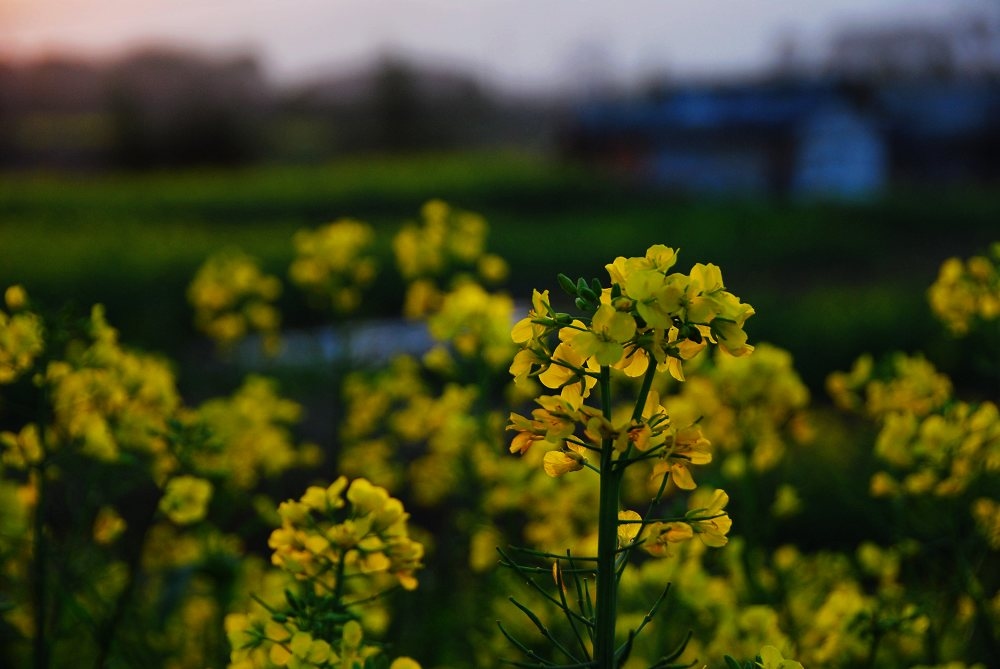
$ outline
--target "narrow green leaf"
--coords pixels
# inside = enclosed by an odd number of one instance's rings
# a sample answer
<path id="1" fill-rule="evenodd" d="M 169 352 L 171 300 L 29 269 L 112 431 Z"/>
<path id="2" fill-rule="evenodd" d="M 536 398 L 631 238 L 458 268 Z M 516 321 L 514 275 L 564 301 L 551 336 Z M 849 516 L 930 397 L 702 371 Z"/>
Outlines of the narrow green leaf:
<path id="1" fill-rule="evenodd" d="M 728 655 L 724 655 L 724 660 L 728 669 L 743 669 L 739 663 L 732 657 Z"/>

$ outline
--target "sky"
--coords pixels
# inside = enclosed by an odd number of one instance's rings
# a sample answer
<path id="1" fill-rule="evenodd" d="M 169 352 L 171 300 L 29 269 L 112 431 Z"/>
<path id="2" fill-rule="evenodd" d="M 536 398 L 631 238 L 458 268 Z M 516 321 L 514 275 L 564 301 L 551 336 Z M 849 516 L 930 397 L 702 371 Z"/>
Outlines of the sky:
<path id="1" fill-rule="evenodd" d="M 1000 7 L 994 0 L 633 0 L 0 0 L 0 57 L 23 59 L 54 53 L 110 57 L 142 44 L 175 44 L 224 53 L 255 52 L 272 79 L 290 81 L 334 68 L 357 67 L 387 52 L 462 69 L 510 88 L 532 90 L 550 88 L 571 80 L 602 79 L 631 83 L 653 74 L 708 75 L 757 70 L 775 61 L 777 39 L 790 36 L 808 53 L 819 54 L 834 32 L 846 26 L 948 20 L 969 10 Z"/>

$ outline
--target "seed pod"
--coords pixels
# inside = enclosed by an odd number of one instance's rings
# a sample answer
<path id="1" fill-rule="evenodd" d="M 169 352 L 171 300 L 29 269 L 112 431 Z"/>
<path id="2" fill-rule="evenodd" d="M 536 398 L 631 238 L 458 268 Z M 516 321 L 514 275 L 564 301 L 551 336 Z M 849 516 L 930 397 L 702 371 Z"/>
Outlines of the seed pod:
<path id="1" fill-rule="evenodd" d="M 569 277 L 564 274 L 560 273 L 557 277 L 558 282 L 564 291 L 573 296 L 577 295 L 576 285 Z"/>

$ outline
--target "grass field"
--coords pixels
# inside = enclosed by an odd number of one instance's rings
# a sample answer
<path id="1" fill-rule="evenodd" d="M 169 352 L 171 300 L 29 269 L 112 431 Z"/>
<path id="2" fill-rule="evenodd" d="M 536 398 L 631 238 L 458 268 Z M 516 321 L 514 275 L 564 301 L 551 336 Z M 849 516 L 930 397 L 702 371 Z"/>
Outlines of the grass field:
<path id="1" fill-rule="evenodd" d="M 555 264 L 570 274 L 600 275 L 607 257 L 640 253 L 653 242 L 681 248 L 681 263 L 714 262 L 725 267 L 727 285 L 751 296 L 759 314 L 750 327 L 754 339 L 774 341 L 796 353 L 797 364 L 812 386 L 829 370 L 846 365 L 862 350 L 878 350 L 890 339 L 894 348 L 921 348 L 930 322 L 923 294 L 945 256 L 973 254 L 991 242 L 1000 213 L 1000 195 L 987 192 L 907 193 L 863 204 L 681 198 L 638 188 L 530 156 L 473 154 L 374 158 L 310 167 L 264 167 L 233 171 L 195 171 L 130 175 L 5 174 L 0 182 L 0 284 L 21 283 L 51 306 L 71 303 L 82 309 L 102 301 L 127 340 L 178 356 L 194 337 L 183 292 L 195 269 L 209 253 L 234 245 L 257 257 L 267 269 L 283 275 L 292 253 L 290 239 L 294 231 L 342 217 L 360 218 L 381 229 L 391 229 L 417 214 L 420 204 L 433 196 L 485 215 L 492 226 L 491 248 L 511 263 L 510 291 L 524 299 L 533 286 L 552 285 Z M 397 313 L 399 285 L 388 276 L 381 281 L 367 307 L 372 315 Z M 285 303 L 286 316 L 292 324 L 309 320 L 299 304 Z"/>

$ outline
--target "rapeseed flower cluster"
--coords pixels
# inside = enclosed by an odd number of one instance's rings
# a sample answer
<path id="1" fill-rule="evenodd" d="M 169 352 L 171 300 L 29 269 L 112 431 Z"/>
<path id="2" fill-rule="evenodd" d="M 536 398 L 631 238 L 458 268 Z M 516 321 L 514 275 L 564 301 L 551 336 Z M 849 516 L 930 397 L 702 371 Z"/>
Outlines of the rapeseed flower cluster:
<path id="1" fill-rule="evenodd" d="M 280 313 L 273 304 L 281 292 L 281 283 L 277 278 L 262 271 L 255 259 L 239 250 L 231 249 L 212 256 L 202 264 L 188 288 L 187 297 L 194 309 L 195 326 L 226 351 L 252 331 L 261 334 L 265 352 L 275 354 L 279 346 Z"/>
<path id="2" fill-rule="evenodd" d="M 488 233 L 486 221 L 478 214 L 457 209 L 439 200 L 431 200 L 422 207 L 420 221 L 405 224 L 395 236 L 392 243 L 396 265 L 407 286 L 404 304 L 404 316 L 416 318 L 438 311 L 445 290 L 469 279 L 495 284 L 505 280 L 508 271 L 506 262 L 497 255 L 486 252 L 485 245 Z"/>
<path id="3" fill-rule="evenodd" d="M 268 542 L 273 551 L 272 563 L 301 580 L 310 580 L 317 589 L 332 593 L 342 591 L 351 579 L 361 575 L 371 578 L 380 574 L 388 574 L 406 590 L 416 589 L 415 570 L 421 567 L 423 546 L 409 538 L 406 525 L 408 517 L 398 499 L 392 498 L 385 489 L 371 484 L 367 479 L 359 478 L 349 482 L 346 477 L 340 477 L 326 488 L 311 486 L 298 501 L 289 500 L 279 506 L 278 512 L 282 520 L 282 527 L 272 532 Z"/>
<path id="4" fill-rule="evenodd" d="M 263 480 L 318 461 L 318 447 L 294 445 L 302 407 L 279 396 L 274 382 L 251 375 L 232 395 L 187 408 L 165 360 L 123 348 L 97 308 L 81 334 L 33 315 L 23 289 L 8 289 L 0 312 L 0 662 L 27 660 L 38 637 L 51 649 L 49 666 L 79 662 L 81 657 L 178 669 L 218 665 L 219 651 L 230 652 L 231 666 L 416 669 L 408 657 L 390 663 L 383 637 L 397 642 L 427 632 L 446 640 L 432 648 L 436 663 L 491 666 L 511 640 L 549 635 L 561 642 L 547 651 L 528 642 L 529 660 L 594 666 L 593 634 L 608 599 L 597 574 L 617 578 L 618 635 L 609 645 L 627 667 L 722 665 L 743 668 L 906 666 L 926 669 L 985 669 L 981 661 L 1000 637 L 1000 601 L 993 565 L 1000 549 L 1000 502 L 996 494 L 998 413 L 993 401 L 961 402 L 951 381 L 921 356 L 866 359 L 828 381 L 837 404 L 871 421 L 874 436 L 868 460 L 861 424 L 808 410 L 807 390 L 792 368 L 790 355 L 765 343 L 750 347 L 742 328 L 753 309 L 723 289 L 718 267 L 700 264 L 684 275 L 673 271 L 677 253 L 653 246 L 643 257 L 619 259 L 607 266 L 610 283 L 561 281 L 577 310 L 559 306 L 559 298 L 536 290 L 529 317 L 510 330 L 511 299 L 483 287 L 506 267 L 485 252 L 486 222 L 443 204 L 431 202 L 417 225 L 406 226 L 398 257 L 412 315 L 424 319 L 438 346 L 422 358 L 396 357 L 385 368 L 356 370 L 343 382 L 334 467 L 354 479 L 316 487 L 276 508 L 265 496 L 254 493 Z M 323 240 L 318 228 L 303 275 L 321 276 L 319 250 L 327 244 L 329 283 L 312 285 L 318 295 L 366 285 L 368 269 L 344 269 L 379 247 L 356 226 Z M 401 637 L 393 640 L 384 593 L 415 586 L 424 544 L 449 578 L 432 594 L 437 609 L 476 614 L 409 619 Z M 857 549 L 826 552 L 780 544 L 791 525 L 809 523 L 814 541 L 831 532 Z M 218 525 L 259 533 L 262 520 L 280 526 L 271 536 L 271 566 Z M 432 519 L 439 542 L 392 527 L 405 499 L 416 517 Z M 514 601 L 535 617 L 506 621 L 509 587 L 534 580 L 541 586 Z M 835 506 L 865 509 L 839 525 L 825 514 Z M 493 405 L 504 396 L 509 404 L 533 402 L 508 419 Z M 832 498 L 826 510 L 812 509 L 817 488 Z M 869 483 L 872 494 L 889 499 L 866 503 L 855 495 Z M 743 536 L 733 536 L 729 508 L 738 509 Z M 611 509 L 611 543 L 603 531 L 601 509 Z M 715 484 L 740 484 L 733 500 Z M 27 420 L 11 408 L 37 404 Z M 515 384 L 495 371 L 509 365 Z M 34 595 L 36 584 L 52 587 L 44 597 Z M 682 643 L 671 632 L 695 633 Z"/>
<path id="5" fill-rule="evenodd" d="M 756 347 L 752 356 L 735 358 L 720 351 L 698 368 L 698 374 L 681 385 L 678 393 L 665 399 L 665 408 L 673 418 L 683 423 L 691 423 L 699 419 L 698 424 L 717 451 L 720 468 L 727 478 L 738 479 L 748 475 L 748 469 L 757 474 L 773 470 L 783 459 L 790 445 L 806 444 L 815 437 L 807 410 L 810 398 L 808 389 L 795 371 L 790 353 L 764 342 Z"/>
<path id="6" fill-rule="evenodd" d="M 5 292 L 5 302 L 7 311 L 0 309 L 0 385 L 13 382 L 25 371 L 30 369 L 35 359 L 44 349 L 44 335 L 41 320 L 35 313 L 26 310 L 28 302 L 26 291 L 19 284 L 7 288 Z"/>
<path id="7" fill-rule="evenodd" d="M 602 368 L 615 368 L 629 377 L 648 376 L 651 382 L 654 371 L 667 372 L 675 379 L 684 381 L 683 361 L 692 359 L 712 341 L 732 356 L 744 356 L 752 351 L 742 326 L 754 310 L 725 289 L 718 266 L 696 264 L 689 274 L 670 273 L 678 254 L 667 246 L 651 246 L 644 257 L 618 258 L 606 267 L 612 283 L 610 287 L 562 279 L 563 285 L 585 312 L 580 319 L 553 309 L 548 291 L 534 291 L 530 314 L 515 325 L 511 337 L 520 347 L 509 370 L 518 384 L 535 377 L 546 388 L 560 391 L 558 396 L 540 396 L 530 419 L 512 412 L 508 429 L 516 432 L 510 451 L 524 454 L 534 443 L 542 442 L 549 447 L 542 464 L 549 475 L 558 476 L 585 468 L 588 453 L 600 452 L 603 444 L 610 444 L 619 458 L 638 453 L 642 459 L 660 458 L 652 473 L 654 481 L 669 481 L 682 490 L 695 489 L 689 466 L 711 462 L 709 443 L 696 424 L 675 426 L 656 394 L 647 390 L 640 410 L 616 423 L 608 411 L 583 404 L 596 385 Z"/>
<path id="8" fill-rule="evenodd" d="M 372 372 L 354 372 L 344 382 L 345 403 L 350 412 L 340 429 L 343 445 L 340 460 L 342 470 L 349 475 L 376 478 L 392 491 L 407 490 L 414 501 L 429 507 L 441 505 L 470 482 L 463 475 L 486 486 L 488 481 L 479 479 L 495 469 L 489 458 L 491 444 L 485 439 L 483 419 L 474 410 L 482 392 L 476 386 L 448 380 L 439 388 L 426 376 L 427 370 L 412 356 L 398 356 L 385 369 Z"/>
<path id="9" fill-rule="evenodd" d="M 397 268 L 406 281 L 406 316 L 424 321 L 436 345 L 421 357 L 395 355 L 384 368 L 359 370 L 347 375 L 341 392 L 346 406 L 340 432 L 339 468 L 343 473 L 375 479 L 395 494 L 405 495 L 433 516 L 440 531 L 451 538 L 445 551 L 458 553 L 461 566 L 439 604 L 444 608 L 467 607 L 481 583 L 476 579 L 496 566 L 496 546 L 504 540 L 495 519 L 501 508 L 514 512 L 524 491 L 525 472 L 514 463 L 495 458 L 502 415 L 486 404 L 494 396 L 505 391 L 509 381 L 496 372 L 507 367 L 515 347 L 508 334 L 513 306 L 508 295 L 487 290 L 483 283 L 501 280 L 506 264 L 485 251 L 486 227 L 480 216 L 462 212 L 435 201 L 423 209 L 422 225 L 407 224 L 393 240 Z M 458 655 L 488 664 L 496 652 L 481 640 L 495 632 L 488 620 L 476 621 L 461 629 Z M 425 249 L 412 256 L 406 249 Z"/>
<path id="10" fill-rule="evenodd" d="M 515 325 L 511 336 L 520 347 L 510 371 L 518 382 L 534 376 L 547 388 L 558 389 L 563 397 L 573 402 L 586 398 L 596 383 L 593 373 L 603 366 L 613 367 L 632 377 L 641 377 L 651 365 L 680 381 L 684 380 L 683 361 L 691 359 L 712 342 L 731 355 L 742 356 L 752 352 L 742 326 L 755 310 L 724 288 L 719 267 L 697 263 L 688 274 L 670 272 L 678 255 L 669 247 L 657 245 L 649 248 L 645 257 L 618 258 L 606 267 L 611 280 L 610 288 L 602 288 L 600 282 L 569 284 L 568 289 L 577 296 L 578 306 L 588 307 L 583 320 L 552 309 L 548 292 L 534 292 L 530 314 Z"/>
<path id="11" fill-rule="evenodd" d="M 688 274 L 672 272 L 678 254 L 668 246 L 654 245 L 642 257 L 618 258 L 606 266 L 611 285 L 559 276 L 561 286 L 574 300 L 576 314 L 557 311 L 548 292 L 534 291 L 529 315 L 514 325 L 510 337 L 520 347 L 509 370 L 517 385 L 533 380 L 558 393 L 535 397 L 537 406 L 528 417 L 512 411 L 507 429 L 515 432 L 509 451 L 524 455 L 540 442 L 546 447 L 541 467 L 553 479 L 587 468 L 599 474 L 596 554 L 583 554 L 594 563 L 596 598 L 589 606 L 583 597 L 575 608 L 564 599 L 556 605 L 572 628 L 577 615 L 590 624 L 592 647 L 580 640 L 578 653 L 554 644 L 572 665 L 593 658 L 594 666 L 611 667 L 648 622 L 662 600 L 630 631 L 628 646 L 616 648 L 616 590 L 630 555 L 637 547 L 654 556 L 675 556 L 674 546 L 698 536 L 707 547 L 725 546 L 732 523 L 726 509 L 729 498 L 723 490 L 692 496 L 692 507 L 683 515 L 672 514 L 662 504 L 665 492 L 696 490 L 691 467 L 712 462 L 711 447 L 696 421 L 678 425 L 667 412 L 653 386 L 658 372 L 684 382 L 684 364 L 714 344 L 731 356 L 741 357 L 753 352 L 742 326 L 755 311 L 725 288 L 718 266 L 696 264 Z M 627 469 L 645 471 L 654 493 L 645 515 L 620 506 Z M 641 377 L 641 385 L 631 407 L 617 408 L 613 395 L 612 371 L 620 381 Z M 565 570 L 579 574 L 572 556 L 544 553 L 554 561 L 554 579 L 563 587 Z M 505 554 L 502 563 L 520 573 L 527 568 Z M 664 658 L 675 659 L 683 652 L 686 641 Z M 512 642 L 531 657 L 525 646 L 505 632 Z M 587 404 L 593 393 L 600 401 Z M 537 615 L 520 605 L 530 618 Z"/>
<path id="12" fill-rule="evenodd" d="M 962 657 L 963 636 L 975 629 L 997 631 L 1000 595 L 988 595 L 990 586 L 968 564 L 989 559 L 1000 547 L 997 530 L 1000 520 L 997 491 L 1000 480 L 1000 413 L 994 401 L 971 403 L 954 398 L 951 381 L 923 357 L 896 355 L 885 365 L 876 365 L 871 358 L 862 358 L 848 374 L 833 375 L 828 384 L 840 404 L 862 411 L 872 418 L 878 431 L 872 451 L 882 467 L 870 477 L 871 496 L 899 500 L 893 526 L 906 550 L 903 555 L 924 570 L 935 571 L 943 563 L 950 565 L 949 572 L 958 571 L 961 580 L 942 607 L 960 612 L 949 620 L 916 632 L 935 637 L 944 657 Z M 911 620 L 900 586 L 895 620 Z M 912 509 L 913 516 L 897 513 L 900 508 Z M 939 548 L 942 537 L 947 550 Z"/>
<path id="13" fill-rule="evenodd" d="M 833 372 L 827 379 L 827 389 L 836 404 L 844 410 L 859 411 L 878 421 L 884 420 L 887 415 L 895 413 L 910 413 L 923 416 L 940 409 L 952 398 L 952 382 L 947 376 L 938 372 L 932 364 L 920 355 L 913 356 L 897 353 L 876 368 L 874 359 L 869 355 L 863 355 L 856 360 L 849 372 Z"/>
<path id="14" fill-rule="evenodd" d="M 506 294 L 491 294 L 475 281 L 462 281 L 452 290 L 441 294 L 438 309 L 427 315 L 428 330 L 435 340 L 448 348 L 430 354 L 441 357 L 448 350 L 454 351 L 460 359 L 467 360 L 473 359 L 481 361 L 496 369 L 504 367 L 508 364 L 513 353 L 513 345 L 510 339 L 509 330 L 514 308 L 513 301 Z M 444 366 L 449 365 L 445 357 Z"/>
<path id="15" fill-rule="evenodd" d="M 363 290 L 373 282 L 377 275 L 378 266 L 371 250 L 375 240 L 375 233 L 369 224 L 350 219 L 342 219 L 313 230 L 304 229 L 297 232 L 293 240 L 296 255 L 289 268 L 289 274 L 292 281 L 315 299 L 318 305 L 332 309 L 337 314 L 347 314 L 357 310 L 361 303 Z"/>
<path id="16" fill-rule="evenodd" d="M 233 652 L 229 669 L 274 669 L 282 666 L 291 669 L 350 669 L 373 666 L 371 660 L 381 655 L 377 646 L 365 644 L 363 629 L 357 621 L 351 620 L 344 624 L 341 636 L 332 644 L 306 631 L 294 630 L 294 626 L 253 618 L 240 614 L 232 614 L 226 617 L 226 633 L 231 645 L 241 649 Z M 420 665 L 412 658 L 400 657 L 385 665 L 390 669 L 420 669 Z"/>
<path id="17" fill-rule="evenodd" d="M 244 551 L 240 540 L 213 527 L 209 511 L 231 505 L 235 490 L 245 494 L 260 477 L 270 477 L 306 460 L 307 449 L 293 448 L 288 428 L 298 420 L 299 406 L 280 399 L 269 382 L 254 378 L 232 399 L 209 400 L 201 410 L 183 406 L 170 364 L 165 359 L 125 348 L 99 305 L 93 308 L 88 319 L 44 324 L 53 335 L 50 344 L 22 362 L 21 377 L 31 381 L 14 386 L 19 406 L 31 407 L 35 421 L 19 421 L 6 412 L 0 436 L 0 591 L 0 614 L 6 642 L 2 660 L 29 658 L 29 649 L 44 646 L 51 664 L 60 666 L 83 657 L 112 657 L 112 632 L 146 638 L 166 668 L 206 666 L 218 641 L 211 633 L 200 643 L 180 633 L 186 622 L 221 628 L 220 582 L 239 578 L 239 559 Z M 8 302 L 21 310 L 28 303 L 22 291 L 8 291 Z M 81 616 L 93 622 L 89 626 L 70 625 Z M 187 583 L 184 598 L 177 598 L 178 583 Z"/>
<path id="18" fill-rule="evenodd" d="M 167 442 L 168 422 L 180 410 L 181 402 L 170 366 L 166 361 L 151 355 L 133 352 L 119 346 L 117 331 L 106 322 L 103 308 L 95 305 L 91 314 L 87 338 L 70 347 L 66 359 L 50 361 L 40 379 L 52 402 L 52 422 L 45 432 L 49 448 L 72 446 L 88 457 L 111 463 L 127 452 L 148 461 L 155 480 L 161 481 L 179 466 Z"/>
<path id="19" fill-rule="evenodd" d="M 312 486 L 297 500 L 284 501 L 277 509 L 283 525 L 272 532 L 268 544 L 273 549 L 272 560 L 287 584 L 282 598 L 257 598 L 257 606 L 248 613 L 232 613 L 226 617 L 226 630 L 232 650 L 230 668 L 273 667 L 348 669 L 369 665 L 367 660 L 381 654 L 380 645 L 366 642 L 357 609 L 383 596 L 394 585 L 410 590 L 417 587 L 415 572 L 422 566 L 423 546 L 408 537 L 407 516 L 400 501 L 365 479 L 339 478 L 327 487 Z M 408 658 L 397 658 L 391 666 L 396 669 L 419 669 L 418 663 Z"/>
<path id="20" fill-rule="evenodd" d="M 967 334 L 976 320 L 986 322 L 996 320 L 1000 315 L 1000 242 L 995 242 L 990 248 L 988 255 L 973 256 L 964 261 L 957 257 L 949 258 L 942 264 L 937 279 L 928 290 L 928 298 L 932 311 L 954 335 L 961 336 Z"/>
<path id="21" fill-rule="evenodd" d="M 941 497 L 952 497 L 963 493 L 982 477 L 996 477 L 1000 472 L 1000 415 L 995 404 L 986 401 L 978 405 L 956 402 L 943 411 L 920 418 L 912 413 L 892 413 L 887 416 L 877 439 L 875 452 L 896 474 L 884 471 L 876 474 L 872 481 L 872 493 L 878 495 L 913 495 L 930 494 Z"/>
<path id="22" fill-rule="evenodd" d="M 205 475 L 226 479 L 237 487 L 247 490 L 254 488 L 261 477 L 272 478 L 296 466 L 316 465 L 321 456 L 318 447 L 310 444 L 298 445 L 293 440 L 292 429 L 302 418 L 303 410 L 299 403 L 280 397 L 274 381 L 257 375 L 249 375 L 231 397 L 211 398 L 185 415 L 184 421 L 191 426 L 196 426 L 208 436 L 203 447 L 194 449 L 189 456 L 196 469 Z"/>
<path id="23" fill-rule="evenodd" d="M 877 472 L 871 479 L 871 493 L 876 496 L 929 495 L 940 497 L 957 497 L 986 480 L 994 480 L 1000 472 L 1000 414 L 995 403 L 988 401 L 972 404 L 956 400 L 953 396 L 951 381 L 924 358 L 896 354 L 884 370 L 877 369 L 870 357 L 861 358 L 850 372 L 831 375 L 827 386 L 842 407 L 862 408 L 860 396 L 864 395 L 863 409 L 880 427 L 875 443 L 875 455 L 890 468 Z"/>
<path id="24" fill-rule="evenodd" d="M 574 403 L 579 400 L 574 393 L 568 397 L 543 395 L 534 400 L 541 406 L 532 412 L 532 419 L 512 412 L 508 429 L 517 432 L 510 445 L 510 452 L 522 454 L 538 441 L 551 448 L 543 456 L 543 467 L 548 475 L 555 477 L 585 468 L 588 452 L 599 451 L 606 439 L 610 439 L 616 454 L 624 455 L 634 449 L 645 459 L 658 458 L 650 476 L 657 487 L 665 478 L 680 490 L 693 490 L 696 486 L 691 471 L 691 465 L 703 465 L 712 461 L 710 442 L 704 437 L 698 424 L 675 428 L 655 393 L 650 393 L 645 410 L 640 418 L 614 423 L 603 415 L 601 409 Z M 575 434 L 581 427 L 582 435 Z"/>
<path id="25" fill-rule="evenodd" d="M 679 521 L 655 521 L 643 525 L 641 516 L 633 511 L 626 511 L 619 514 L 619 520 L 627 523 L 619 527 L 619 539 L 623 546 L 640 540 L 649 554 L 659 557 L 670 557 L 674 556 L 673 545 L 688 541 L 696 535 L 707 546 L 715 548 L 725 546 L 728 542 L 728 534 L 732 524 L 731 520 L 724 509 L 729 500 L 728 496 L 723 490 L 715 490 L 707 500 L 703 498 L 707 495 L 703 490 L 701 495 L 692 496 L 690 504 L 692 508 Z"/>
<path id="26" fill-rule="evenodd" d="M 853 553 L 823 551 L 805 555 L 789 544 L 765 553 L 750 552 L 743 537 L 735 539 L 712 560 L 704 543 L 689 542 L 676 545 L 674 559 L 646 561 L 623 578 L 621 596 L 625 622 L 641 621 L 645 593 L 667 580 L 679 585 L 673 592 L 673 605 L 662 612 L 662 625 L 687 625 L 695 632 L 683 658 L 718 658 L 726 654 L 750 658 L 763 646 L 770 646 L 785 658 L 794 657 L 805 666 L 849 667 L 913 662 L 922 657 L 932 620 L 923 607 L 909 598 L 901 563 L 913 550 L 862 542 Z M 648 666 L 672 647 L 670 640 L 651 636 L 638 639 L 632 653 L 639 666 Z M 936 631 L 955 641 L 968 630 L 968 617 L 950 631 L 941 623 Z"/>

